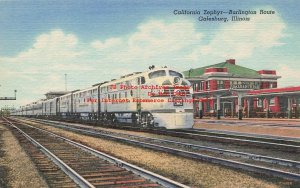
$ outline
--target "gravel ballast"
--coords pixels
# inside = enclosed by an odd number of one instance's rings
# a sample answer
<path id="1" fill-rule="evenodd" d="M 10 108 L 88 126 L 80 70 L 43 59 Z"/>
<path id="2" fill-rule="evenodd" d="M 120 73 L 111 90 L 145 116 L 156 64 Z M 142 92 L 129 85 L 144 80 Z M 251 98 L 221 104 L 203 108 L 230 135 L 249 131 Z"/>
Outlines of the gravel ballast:
<path id="1" fill-rule="evenodd" d="M 293 183 L 276 178 L 265 177 L 257 175 L 238 171 L 212 164 L 178 157 L 164 153 L 136 147 L 113 141 L 82 135 L 56 128 L 45 126 L 39 126 L 55 132 L 56 133 L 87 145 L 96 149 L 114 156 L 126 161 L 137 165 L 146 169 L 157 173 L 193 187 L 291 187 Z"/>
<path id="2" fill-rule="evenodd" d="M 19 187 L 41 188 L 48 187 L 44 180 L 40 176 L 34 165 L 31 160 L 27 155 L 25 151 L 24 151 L 10 131 L 10 130 L 0 123 L 0 139 L 2 143 L 0 146 L 2 151 L 4 152 L 3 155 L 0 155 L 0 187 L 10 187 L 21 188 Z"/>

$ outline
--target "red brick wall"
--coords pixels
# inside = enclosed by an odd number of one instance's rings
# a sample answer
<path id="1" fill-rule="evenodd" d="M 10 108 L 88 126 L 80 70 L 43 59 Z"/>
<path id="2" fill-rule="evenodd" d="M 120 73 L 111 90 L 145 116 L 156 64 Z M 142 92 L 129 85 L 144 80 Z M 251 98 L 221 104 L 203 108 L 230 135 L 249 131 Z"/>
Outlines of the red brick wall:
<path id="1" fill-rule="evenodd" d="M 258 70 L 260 71 L 256 71 L 260 74 L 269 74 L 276 75 L 276 71 L 274 70 Z"/>
<path id="2" fill-rule="evenodd" d="M 217 80 L 210 80 L 210 90 L 217 90 Z"/>
<path id="3" fill-rule="evenodd" d="M 205 69 L 205 73 L 216 72 L 228 72 L 227 69 L 228 68 L 222 68 L 210 67 L 212 68 L 207 68 Z"/>
<path id="4" fill-rule="evenodd" d="M 225 89 L 229 89 L 230 87 L 230 81 L 228 80 L 226 80 L 224 81 Z"/>
<path id="5" fill-rule="evenodd" d="M 273 106 L 270 106 L 271 113 L 272 112 L 280 112 L 279 99 L 278 97 L 274 97 L 274 102 L 275 102 Z"/>

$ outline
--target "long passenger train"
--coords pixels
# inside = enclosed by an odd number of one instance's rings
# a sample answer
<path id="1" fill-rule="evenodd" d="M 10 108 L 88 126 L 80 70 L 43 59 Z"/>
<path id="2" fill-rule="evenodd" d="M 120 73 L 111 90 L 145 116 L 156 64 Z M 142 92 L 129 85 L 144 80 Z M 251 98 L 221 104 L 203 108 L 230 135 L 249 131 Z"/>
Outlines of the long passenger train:
<path id="1" fill-rule="evenodd" d="M 120 79 L 115 79 L 94 85 L 90 88 L 82 90 L 77 90 L 58 97 L 38 101 L 19 108 L 12 113 L 12 115 L 31 116 L 40 116 L 78 119 L 94 121 L 113 124 L 130 124 L 134 126 L 151 127 L 164 127 L 168 129 L 191 128 L 193 125 L 193 105 L 192 90 L 190 82 L 184 78 L 182 74 L 166 67 L 162 68 L 156 68 L 152 66 L 149 71 L 141 72 L 137 72 L 120 77 Z"/>

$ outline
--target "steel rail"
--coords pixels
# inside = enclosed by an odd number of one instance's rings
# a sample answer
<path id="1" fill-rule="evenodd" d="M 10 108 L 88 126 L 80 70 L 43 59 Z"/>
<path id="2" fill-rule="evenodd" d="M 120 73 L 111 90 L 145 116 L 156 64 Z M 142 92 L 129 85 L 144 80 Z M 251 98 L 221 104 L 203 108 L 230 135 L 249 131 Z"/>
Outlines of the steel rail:
<path id="1" fill-rule="evenodd" d="M 206 155 L 177 149 L 172 148 L 144 142 L 132 140 L 125 138 L 110 135 L 89 130 L 85 130 L 61 125 L 54 125 L 54 126 L 71 130 L 77 131 L 91 135 L 103 137 L 113 140 L 119 141 L 151 149 L 169 153 L 180 156 L 198 160 L 207 161 L 212 163 L 219 164 L 224 166 L 231 167 L 236 169 L 240 169 L 257 173 L 260 173 L 268 175 L 296 181 L 300 181 L 300 174 L 293 173 L 265 167 L 234 161 Z"/>
<path id="2" fill-rule="evenodd" d="M 62 136 L 56 134 L 46 130 L 42 129 L 26 124 L 23 124 L 25 125 L 38 130 L 46 133 L 63 140 L 68 143 L 69 143 L 79 148 L 96 156 L 100 158 L 108 161 L 117 165 L 118 166 L 134 173 L 159 184 L 165 187 L 174 188 L 186 188 L 190 187 L 178 182 L 172 180 L 157 174 L 131 164 L 111 156 L 79 143 L 71 140 Z"/>
<path id="3" fill-rule="evenodd" d="M 294 145 L 277 143 L 271 142 L 259 141 L 246 139 L 232 138 L 224 137 L 220 136 L 204 135 L 192 133 L 188 133 L 175 131 L 163 130 L 154 130 L 158 133 L 163 134 L 176 134 L 179 136 L 181 135 L 193 137 L 198 137 L 214 139 L 219 140 L 221 139 L 232 143 L 233 142 L 237 142 L 244 143 L 253 144 L 257 146 L 262 145 L 270 147 L 276 148 L 280 147 L 286 149 L 300 150 L 300 146 Z"/>
<path id="4" fill-rule="evenodd" d="M 217 136 L 208 135 L 194 134 L 196 133 L 181 132 L 168 130 L 156 129 L 142 129 L 144 130 L 158 134 L 175 134 L 178 136 L 182 135 L 185 136 L 196 137 L 194 136 L 200 137 L 204 137 L 214 139 L 220 139 L 225 140 L 232 143 L 237 142 L 248 143 L 256 145 L 264 145 L 270 147 L 277 148 L 279 147 L 287 149 L 288 148 L 295 150 L 300 150 L 300 146 L 296 145 L 284 144 L 272 142 L 259 141 L 246 139 L 232 138 Z M 54 122 L 63 123 L 58 121 L 42 120 L 35 120 L 38 121 L 46 121 L 56 123 Z M 69 123 L 65 123 L 63 124 L 67 124 Z"/>
<path id="5" fill-rule="evenodd" d="M 84 178 L 81 176 L 74 170 L 60 159 L 46 148 L 41 144 L 27 134 L 8 120 L 7 119 L 3 117 L 10 125 L 12 127 L 19 131 L 26 138 L 49 158 L 63 171 L 72 179 L 73 179 L 76 184 L 83 188 L 94 188 L 94 186 Z"/>
<path id="6" fill-rule="evenodd" d="M 192 144 L 184 142 L 180 142 L 169 140 L 154 138 L 147 137 L 143 136 L 139 136 L 123 133 L 112 133 L 118 135 L 122 135 L 133 138 L 139 139 L 143 139 L 146 141 L 148 140 L 154 142 L 167 143 L 182 146 L 188 148 L 197 149 L 201 150 L 208 151 L 220 154 L 225 154 L 225 155 L 237 157 L 251 159 L 256 161 L 260 161 L 275 164 L 292 167 L 299 168 L 300 168 L 300 162 L 298 161 L 284 159 L 271 157 L 260 155 L 243 152 L 234 151 L 232 150 L 228 150 L 212 147 L 200 145 Z M 88 130 L 97 132 L 103 132 L 107 134 L 111 134 L 112 132 L 100 130 L 92 129 L 93 128 L 88 128 Z M 43 122 L 52 125 L 56 125 L 53 123 L 47 122 Z M 85 129 L 79 129 L 80 131 Z"/>
<path id="7" fill-rule="evenodd" d="M 300 146 L 300 141 L 287 138 L 282 138 L 273 136 L 265 135 L 260 135 L 262 136 L 257 135 L 241 133 L 234 132 L 220 131 L 215 131 L 195 129 L 188 129 L 184 130 L 178 130 L 182 132 L 193 133 L 198 133 L 203 134 L 201 133 L 208 134 L 219 135 L 223 135 L 227 137 L 231 136 L 236 137 L 253 139 L 260 140 L 264 140 L 268 142 L 278 143 L 282 142 L 291 143 L 296 146 Z M 297 139 L 296 137 L 295 139 Z"/>
<path id="8" fill-rule="evenodd" d="M 245 136 L 261 138 L 277 139 L 279 140 L 286 141 L 290 142 L 289 141 L 295 142 L 300 144 L 300 138 L 284 136 L 269 135 L 265 134 L 259 134 L 249 133 L 233 131 L 223 130 L 211 129 L 197 128 L 193 128 L 191 129 L 186 129 L 189 131 L 201 132 L 205 131 L 209 133 L 224 134 L 238 136 Z"/>

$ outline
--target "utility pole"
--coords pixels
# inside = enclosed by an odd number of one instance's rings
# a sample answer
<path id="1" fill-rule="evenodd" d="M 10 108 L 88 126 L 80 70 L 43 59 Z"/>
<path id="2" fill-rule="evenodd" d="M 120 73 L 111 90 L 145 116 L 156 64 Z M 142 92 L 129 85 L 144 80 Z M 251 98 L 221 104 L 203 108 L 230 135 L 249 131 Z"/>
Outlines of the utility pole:
<path id="1" fill-rule="evenodd" d="M 189 71 L 189 79 L 190 77 L 191 72 L 193 72 L 193 71 L 192 67 Z"/>
<path id="2" fill-rule="evenodd" d="M 65 91 L 67 91 L 67 74 L 63 74 L 65 75 Z"/>

